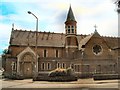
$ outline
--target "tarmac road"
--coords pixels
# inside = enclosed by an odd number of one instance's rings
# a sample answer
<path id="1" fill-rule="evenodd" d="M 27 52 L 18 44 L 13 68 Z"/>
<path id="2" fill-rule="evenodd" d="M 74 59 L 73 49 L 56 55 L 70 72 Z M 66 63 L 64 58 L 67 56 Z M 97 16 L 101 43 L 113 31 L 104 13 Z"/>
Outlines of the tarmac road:
<path id="1" fill-rule="evenodd" d="M 93 90 L 94 87 L 94 90 L 102 90 L 99 88 L 105 89 L 103 90 L 107 90 L 108 87 L 108 90 L 120 90 L 118 89 L 119 83 L 118 85 L 118 80 L 105 80 L 95 81 L 91 78 L 89 79 L 79 79 L 78 81 L 70 82 L 55 82 L 39 81 L 34 81 L 33 83 L 32 79 L 19 80 L 15 80 L 3 79 L 1 80 L 2 84 L 2 86 L 0 87 L 5 88 L 1 90 L 13 90 L 13 89 L 15 90 L 20 89 L 24 90 L 28 90 L 28 88 L 32 90 L 35 89 L 35 90 L 38 89 L 40 90 L 41 88 L 41 90 L 46 89 L 44 90 L 48 89 L 46 90 L 50 89 L 48 90 L 52 89 L 51 90 L 55 89 L 55 90 L 59 89 L 60 90 L 65 90 L 63 89 L 68 90 L 66 89 L 71 90 L 69 89 L 74 90 L 75 88 L 75 90 L 79 89 L 77 90 Z M 25 89 L 22 89 L 23 88 Z"/>

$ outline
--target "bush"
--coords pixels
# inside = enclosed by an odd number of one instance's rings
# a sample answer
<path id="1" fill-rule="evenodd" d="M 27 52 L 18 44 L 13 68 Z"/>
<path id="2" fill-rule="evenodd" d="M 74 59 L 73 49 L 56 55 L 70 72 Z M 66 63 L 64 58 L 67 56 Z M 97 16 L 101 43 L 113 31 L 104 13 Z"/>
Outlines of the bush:
<path id="1" fill-rule="evenodd" d="M 36 79 L 33 80 L 38 81 L 51 81 L 60 82 L 73 81 L 77 81 L 77 78 L 74 73 L 73 69 L 70 68 L 66 69 L 64 69 L 58 68 L 52 71 L 47 75 L 46 74 L 40 75 L 40 73 Z"/>
<path id="2" fill-rule="evenodd" d="M 67 75 L 70 76 L 74 76 L 75 74 L 72 68 L 69 68 L 65 71 L 67 71 Z"/>
<path id="3" fill-rule="evenodd" d="M 9 76 L 10 79 L 17 80 L 23 80 L 23 78 L 24 80 L 23 75 L 19 74 L 15 72 L 13 74 Z"/>
<path id="4" fill-rule="evenodd" d="M 48 76 L 52 77 L 59 76 L 67 76 L 67 74 L 66 69 L 62 69 L 58 68 L 50 72 Z"/>
<path id="5" fill-rule="evenodd" d="M 66 69 L 65 69 L 58 68 L 50 72 L 48 76 L 52 77 L 59 76 L 74 76 L 75 75 L 73 69 L 70 68 Z"/>

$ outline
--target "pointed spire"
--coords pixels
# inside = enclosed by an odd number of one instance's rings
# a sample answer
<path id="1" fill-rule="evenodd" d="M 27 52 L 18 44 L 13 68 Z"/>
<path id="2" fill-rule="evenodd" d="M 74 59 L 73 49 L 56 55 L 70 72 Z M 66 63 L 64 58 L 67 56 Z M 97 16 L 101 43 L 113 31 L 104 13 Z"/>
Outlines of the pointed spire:
<path id="1" fill-rule="evenodd" d="M 69 10 L 67 16 L 67 20 L 65 21 L 76 21 L 72 10 L 71 5 L 70 4 Z"/>

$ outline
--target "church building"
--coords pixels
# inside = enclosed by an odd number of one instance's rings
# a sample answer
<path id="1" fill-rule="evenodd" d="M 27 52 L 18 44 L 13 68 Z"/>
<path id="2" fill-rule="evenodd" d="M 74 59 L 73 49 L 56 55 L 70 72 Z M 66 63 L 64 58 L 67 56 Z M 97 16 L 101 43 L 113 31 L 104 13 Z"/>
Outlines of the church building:
<path id="1" fill-rule="evenodd" d="M 119 37 L 109 37 L 101 36 L 95 27 L 95 31 L 91 34 L 87 35 L 77 34 L 77 20 L 76 20 L 73 12 L 71 7 L 70 5 L 69 9 L 65 23 L 65 33 L 41 32 L 33 31 L 19 30 L 12 28 L 9 45 L 7 53 L 3 55 L 3 67 L 5 71 L 4 73 L 7 78 L 11 77 L 12 75 L 21 76 L 21 75 L 25 78 L 32 78 L 37 72 L 37 74 L 46 73 L 46 74 L 53 70 L 57 68 L 61 68 L 65 69 L 69 68 L 73 68 L 77 77 L 92 77 L 95 73 L 100 74 L 113 74 L 117 73 L 119 55 L 118 51 L 120 51 L 120 47 L 118 45 L 118 41 Z"/>

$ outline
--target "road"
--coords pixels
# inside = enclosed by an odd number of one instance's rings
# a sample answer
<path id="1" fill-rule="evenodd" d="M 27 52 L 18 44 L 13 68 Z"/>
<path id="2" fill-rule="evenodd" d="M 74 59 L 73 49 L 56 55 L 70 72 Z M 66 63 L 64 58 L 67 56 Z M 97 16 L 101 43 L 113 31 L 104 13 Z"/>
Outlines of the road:
<path id="1" fill-rule="evenodd" d="M 1 80 L 2 84 L 1 87 L 4 88 L 43 88 L 41 89 L 46 88 L 50 88 L 48 89 L 52 88 L 50 89 L 55 88 L 60 88 L 58 89 L 66 88 L 65 90 L 68 88 L 70 89 L 71 88 L 73 90 L 74 87 L 74 89 L 77 88 L 75 89 L 80 88 L 85 88 L 82 90 L 86 89 L 84 90 L 88 90 L 88 88 L 115 88 L 117 89 L 119 85 L 118 82 L 118 80 L 105 80 L 95 81 L 91 78 L 89 79 L 79 79 L 78 81 L 68 82 L 55 82 L 39 81 L 34 81 L 33 83 L 32 79 L 19 80 L 15 80 L 3 79 Z"/>

